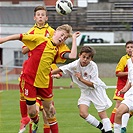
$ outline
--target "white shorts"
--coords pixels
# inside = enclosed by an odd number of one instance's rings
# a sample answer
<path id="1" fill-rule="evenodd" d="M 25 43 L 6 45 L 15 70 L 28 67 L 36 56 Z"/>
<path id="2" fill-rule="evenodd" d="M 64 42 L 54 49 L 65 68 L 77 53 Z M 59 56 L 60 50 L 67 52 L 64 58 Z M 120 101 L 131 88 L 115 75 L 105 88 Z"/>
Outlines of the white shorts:
<path id="1" fill-rule="evenodd" d="M 106 110 L 112 106 L 112 102 L 111 101 L 108 97 L 106 93 L 105 89 L 101 88 L 97 89 L 94 89 L 90 90 L 90 88 L 87 92 L 87 90 L 81 92 L 81 95 L 78 101 L 78 105 L 83 104 L 88 105 L 86 106 L 90 107 L 90 104 L 93 103 L 98 112 L 101 112 Z"/>
<path id="2" fill-rule="evenodd" d="M 129 111 L 133 111 L 133 85 L 124 95 L 124 100 L 120 103 L 123 103 L 128 106 L 129 110 Z"/>

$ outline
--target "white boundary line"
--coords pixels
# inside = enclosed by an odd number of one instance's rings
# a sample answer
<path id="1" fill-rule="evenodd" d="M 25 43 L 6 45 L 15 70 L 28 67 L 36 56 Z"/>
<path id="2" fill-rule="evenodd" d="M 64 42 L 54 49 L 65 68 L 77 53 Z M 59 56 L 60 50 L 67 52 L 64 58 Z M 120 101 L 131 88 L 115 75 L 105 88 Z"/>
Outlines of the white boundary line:
<path id="1" fill-rule="evenodd" d="M 116 86 L 107 86 L 107 89 L 116 89 Z"/>

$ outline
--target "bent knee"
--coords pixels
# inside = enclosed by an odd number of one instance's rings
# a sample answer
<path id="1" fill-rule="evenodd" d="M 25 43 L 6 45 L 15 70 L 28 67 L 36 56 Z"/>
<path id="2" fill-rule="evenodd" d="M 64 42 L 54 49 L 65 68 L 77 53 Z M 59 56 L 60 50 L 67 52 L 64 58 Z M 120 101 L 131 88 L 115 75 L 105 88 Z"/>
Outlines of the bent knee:
<path id="1" fill-rule="evenodd" d="M 80 112 L 79 116 L 80 114 L 80 118 L 81 116 L 84 120 L 88 115 L 88 113 Z"/>
<path id="2" fill-rule="evenodd" d="M 115 116 L 116 114 L 116 117 L 122 117 L 123 113 L 121 110 L 117 109 L 116 112 Z"/>

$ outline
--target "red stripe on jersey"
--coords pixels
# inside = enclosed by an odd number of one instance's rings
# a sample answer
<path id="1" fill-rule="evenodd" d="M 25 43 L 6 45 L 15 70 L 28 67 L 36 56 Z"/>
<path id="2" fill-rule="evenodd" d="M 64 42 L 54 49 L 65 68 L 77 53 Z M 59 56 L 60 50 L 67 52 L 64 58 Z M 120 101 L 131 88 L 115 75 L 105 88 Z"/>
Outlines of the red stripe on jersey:
<path id="1" fill-rule="evenodd" d="M 44 36 L 47 37 L 49 36 L 49 33 L 47 29 Z"/>
<path id="2" fill-rule="evenodd" d="M 30 34 L 34 34 L 34 30 L 29 33 Z"/>
<path id="3" fill-rule="evenodd" d="M 32 56 L 30 57 L 29 58 L 27 64 L 25 65 L 24 74 L 24 78 L 29 84 L 33 85 L 34 83 L 38 68 L 39 64 L 41 60 L 42 55 L 47 43 L 48 42 L 43 42 L 43 43 L 39 45 L 34 49 L 30 52 L 32 52 Z"/>
<path id="4" fill-rule="evenodd" d="M 24 35 L 20 34 L 20 39 L 19 40 L 21 41 L 23 36 Z"/>

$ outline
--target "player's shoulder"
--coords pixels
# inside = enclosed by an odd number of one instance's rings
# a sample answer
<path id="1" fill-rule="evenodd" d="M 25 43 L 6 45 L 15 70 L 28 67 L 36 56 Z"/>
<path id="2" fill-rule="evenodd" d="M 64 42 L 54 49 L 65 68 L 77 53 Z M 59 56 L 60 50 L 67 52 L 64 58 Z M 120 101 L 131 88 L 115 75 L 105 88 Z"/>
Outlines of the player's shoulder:
<path id="1" fill-rule="evenodd" d="M 97 66 L 96 62 L 92 61 L 90 61 L 90 64 L 96 66 Z"/>
<path id="2" fill-rule="evenodd" d="M 127 61 L 130 57 L 127 53 L 126 55 L 124 55 L 120 58 L 119 63 L 126 63 Z"/>
<path id="3" fill-rule="evenodd" d="M 31 33 L 35 28 L 34 26 L 30 28 L 27 33 Z"/>
<path id="4" fill-rule="evenodd" d="M 45 27 L 50 30 L 54 31 L 56 30 L 52 27 L 47 23 L 46 22 Z"/>
<path id="5" fill-rule="evenodd" d="M 80 64 L 80 60 L 78 59 L 76 60 L 75 60 L 68 64 L 72 64 L 70 65 L 74 66 L 78 67 Z"/>
<path id="6" fill-rule="evenodd" d="M 121 58 L 121 59 L 125 59 L 126 60 L 130 58 L 130 57 L 127 53 L 125 56 L 124 54 Z"/>
<path id="7" fill-rule="evenodd" d="M 97 69 L 98 67 L 96 63 L 97 62 L 91 61 L 90 60 L 90 65 L 89 63 L 90 68 Z"/>

